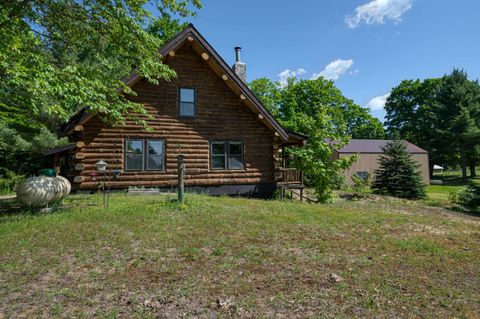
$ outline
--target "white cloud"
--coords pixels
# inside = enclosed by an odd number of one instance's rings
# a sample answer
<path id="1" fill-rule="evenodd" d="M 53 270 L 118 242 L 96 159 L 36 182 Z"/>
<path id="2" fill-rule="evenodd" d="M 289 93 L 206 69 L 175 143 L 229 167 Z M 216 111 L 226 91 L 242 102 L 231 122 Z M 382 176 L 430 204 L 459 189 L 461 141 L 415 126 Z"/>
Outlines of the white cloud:
<path id="1" fill-rule="evenodd" d="M 367 109 L 368 108 L 372 110 L 383 110 L 385 106 L 387 98 L 390 96 L 390 93 L 387 93 L 387 94 L 380 96 L 375 97 L 370 100 L 367 105 Z"/>
<path id="2" fill-rule="evenodd" d="M 360 71 L 358 69 L 354 69 L 354 70 L 349 71 L 349 75 L 354 76 L 358 75 Z"/>
<path id="3" fill-rule="evenodd" d="M 286 69 L 283 71 L 278 75 L 280 78 L 280 83 L 282 86 L 286 86 L 287 85 L 287 81 L 289 78 L 296 77 L 300 75 L 302 75 L 306 73 L 306 70 L 302 68 L 297 68 L 299 69 L 295 70 Z"/>
<path id="4" fill-rule="evenodd" d="M 352 66 L 355 62 L 351 59 L 347 60 L 338 59 L 326 65 L 325 69 L 318 73 L 313 74 L 312 79 L 316 79 L 320 77 L 321 76 L 328 80 L 332 80 L 334 81 L 338 80 L 340 76 L 347 72 Z"/>
<path id="5" fill-rule="evenodd" d="M 356 8 L 354 15 L 350 15 L 346 17 L 345 21 L 350 28 L 357 28 L 361 23 L 365 23 L 369 25 L 374 24 L 384 24 L 386 20 L 392 20 L 396 22 L 400 22 L 404 13 L 410 9 L 411 9 L 413 0 L 374 0 Z"/>

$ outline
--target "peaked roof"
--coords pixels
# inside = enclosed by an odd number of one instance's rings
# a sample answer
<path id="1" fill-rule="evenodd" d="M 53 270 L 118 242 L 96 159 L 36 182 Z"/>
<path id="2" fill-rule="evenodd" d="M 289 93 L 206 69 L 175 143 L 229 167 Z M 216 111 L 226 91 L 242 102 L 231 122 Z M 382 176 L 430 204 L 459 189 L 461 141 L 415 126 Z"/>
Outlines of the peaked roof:
<path id="1" fill-rule="evenodd" d="M 47 156 L 62 152 L 71 150 L 76 148 L 76 147 L 75 143 L 69 143 L 69 144 L 53 148 L 47 150 L 42 154 L 45 156 Z"/>
<path id="2" fill-rule="evenodd" d="M 246 105 L 262 119 L 266 125 L 278 134 L 285 144 L 302 144 L 306 140 L 301 136 L 288 132 L 273 116 L 254 95 L 248 87 L 227 64 L 222 58 L 193 25 L 194 24 L 190 24 L 172 39 L 166 42 L 159 50 L 160 55 L 162 56 L 164 61 L 174 56 L 175 51 L 183 46 L 187 41 L 191 42 L 194 49 L 209 65 L 217 75 L 221 76 L 232 90 L 239 95 Z M 73 131 L 75 126 L 86 123 L 94 114 L 89 113 L 88 110 L 82 109 L 73 116 L 68 123 L 66 123 L 62 129 L 63 135 L 68 135 Z M 134 69 L 129 76 L 121 80 L 128 86 L 133 86 L 143 78 Z"/>
<path id="3" fill-rule="evenodd" d="M 385 140 L 363 139 L 351 139 L 348 144 L 341 148 L 335 150 L 339 153 L 383 153 L 383 149 L 391 140 Z M 428 154 L 427 151 L 409 142 L 404 140 L 406 147 L 408 152 L 414 154 Z M 332 145 L 336 145 L 333 142 Z"/>

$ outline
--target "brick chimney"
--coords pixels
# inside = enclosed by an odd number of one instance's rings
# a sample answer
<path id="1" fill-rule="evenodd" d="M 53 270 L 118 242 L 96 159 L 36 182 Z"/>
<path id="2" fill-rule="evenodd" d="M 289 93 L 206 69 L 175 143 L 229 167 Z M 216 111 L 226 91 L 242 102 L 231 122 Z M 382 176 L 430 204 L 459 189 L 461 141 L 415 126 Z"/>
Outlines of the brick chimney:
<path id="1" fill-rule="evenodd" d="M 241 61 L 241 47 L 235 47 L 236 62 L 235 63 L 232 67 L 233 70 L 241 80 L 245 83 L 246 83 L 246 64 Z"/>

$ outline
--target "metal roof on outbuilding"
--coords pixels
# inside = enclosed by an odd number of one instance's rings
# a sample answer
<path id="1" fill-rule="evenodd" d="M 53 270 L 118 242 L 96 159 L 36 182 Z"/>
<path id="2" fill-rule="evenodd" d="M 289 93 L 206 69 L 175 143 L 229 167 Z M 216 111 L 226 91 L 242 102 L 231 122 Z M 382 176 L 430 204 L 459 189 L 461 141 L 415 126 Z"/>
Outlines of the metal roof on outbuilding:
<path id="1" fill-rule="evenodd" d="M 351 139 L 348 144 L 341 148 L 337 149 L 335 147 L 335 143 L 331 143 L 338 153 L 383 153 L 383 149 L 391 140 L 384 140 L 362 139 Z M 403 141 L 405 144 L 409 153 L 416 154 L 428 154 L 428 151 L 425 150 L 407 141 Z"/>

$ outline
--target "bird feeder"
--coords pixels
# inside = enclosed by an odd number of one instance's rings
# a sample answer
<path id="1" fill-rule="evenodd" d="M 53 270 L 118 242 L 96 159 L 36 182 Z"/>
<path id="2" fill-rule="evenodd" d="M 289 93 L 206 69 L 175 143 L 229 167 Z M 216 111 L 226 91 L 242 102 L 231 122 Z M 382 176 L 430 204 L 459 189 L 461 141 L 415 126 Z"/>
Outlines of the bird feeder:
<path id="1" fill-rule="evenodd" d="M 104 160 L 101 160 L 95 164 L 97 171 L 103 173 L 105 172 L 108 165 Z"/>
<path id="2" fill-rule="evenodd" d="M 121 170 L 119 169 L 116 169 L 112 170 L 112 175 L 114 180 L 118 180 L 120 178 Z"/>
<path id="3" fill-rule="evenodd" d="M 96 169 L 99 173 L 103 173 L 104 177 L 102 183 L 101 183 L 103 194 L 103 201 L 104 207 L 107 207 L 108 209 L 108 199 L 106 196 L 106 192 L 105 188 L 106 184 L 106 169 L 108 165 L 104 160 L 101 160 L 95 164 Z"/>

